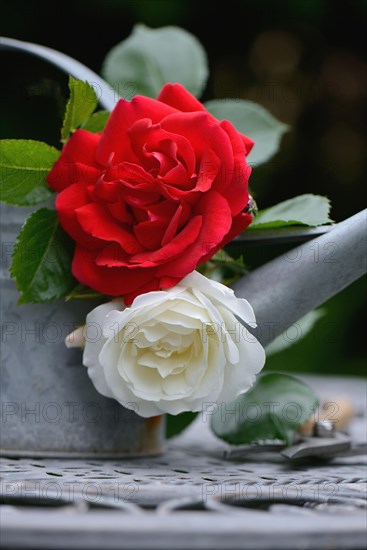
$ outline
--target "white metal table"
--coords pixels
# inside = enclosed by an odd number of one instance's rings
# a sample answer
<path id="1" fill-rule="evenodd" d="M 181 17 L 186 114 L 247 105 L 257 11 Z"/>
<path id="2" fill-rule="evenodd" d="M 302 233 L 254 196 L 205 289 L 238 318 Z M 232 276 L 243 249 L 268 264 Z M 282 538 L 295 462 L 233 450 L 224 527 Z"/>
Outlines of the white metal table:
<path id="1" fill-rule="evenodd" d="M 165 453 L 156 457 L 119 460 L 39 459 L 3 459 L 1 487 L 3 505 L 1 510 L 2 544 L 4 548 L 147 549 L 189 548 L 193 549 L 210 548 L 292 549 L 297 548 L 364 548 L 366 544 L 366 456 L 334 459 L 328 462 L 290 463 L 279 456 L 270 455 L 233 461 L 224 460 L 223 455 L 226 445 L 214 437 L 202 419 L 198 419 L 183 435 L 170 442 Z M 366 438 L 366 384 L 362 379 L 344 378 L 307 377 L 321 395 L 329 398 L 343 395 L 352 399 L 357 411 L 351 427 L 351 432 L 355 440 L 360 441 Z"/>

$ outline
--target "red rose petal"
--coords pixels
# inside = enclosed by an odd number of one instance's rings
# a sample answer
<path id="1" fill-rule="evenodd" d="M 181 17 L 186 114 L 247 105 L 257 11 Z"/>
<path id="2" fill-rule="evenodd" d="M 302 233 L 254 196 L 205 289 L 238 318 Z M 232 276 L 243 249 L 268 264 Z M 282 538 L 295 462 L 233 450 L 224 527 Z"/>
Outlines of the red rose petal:
<path id="1" fill-rule="evenodd" d="M 101 173 L 102 167 L 97 164 L 95 156 L 97 146 L 101 138 L 100 134 L 95 134 L 82 130 L 77 130 L 63 147 L 61 156 L 55 164 L 47 177 L 47 182 L 50 187 L 56 191 L 61 191 L 70 185 L 79 181 L 87 183 L 95 182 Z"/>
<path id="2" fill-rule="evenodd" d="M 220 159 L 216 153 L 211 149 L 207 149 L 203 154 L 198 172 L 198 177 L 196 185 L 194 190 L 204 192 L 209 190 L 212 186 L 215 179 L 218 175 L 220 171 L 221 167 L 221 163 Z"/>
<path id="3" fill-rule="evenodd" d="M 236 156 L 238 156 L 245 160 L 246 153 L 246 149 L 242 139 L 242 136 L 235 128 L 230 121 L 225 120 L 220 122 L 220 126 L 226 133 L 230 139 L 232 147 L 233 153 Z"/>
<path id="4" fill-rule="evenodd" d="M 203 111 L 207 112 L 210 118 L 215 121 L 220 122 L 206 110 L 204 105 L 191 94 L 179 83 L 173 84 L 166 84 L 162 89 L 157 99 L 162 102 L 173 107 L 182 112 L 192 112 Z M 245 135 L 238 132 L 245 147 L 246 155 L 250 152 L 253 147 L 254 143 L 250 138 Z"/>
<path id="5" fill-rule="evenodd" d="M 198 176 L 194 175 L 189 177 L 184 167 L 180 164 L 169 172 L 163 177 L 157 176 L 162 185 L 162 193 L 166 196 L 175 200 L 184 200 L 193 205 L 199 198 L 199 194 L 207 191 L 213 186 L 213 182 L 220 173 L 221 167 L 221 162 L 217 155 L 210 149 L 205 150 L 199 166 Z"/>
<path id="6" fill-rule="evenodd" d="M 216 247 L 208 254 L 202 258 L 201 262 L 208 261 L 216 252 L 222 248 L 231 241 L 238 235 L 242 232 L 251 224 L 252 220 L 252 216 L 248 213 L 241 213 L 233 219 L 231 228 L 230 230 L 220 243 L 218 243 Z"/>
<path id="7" fill-rule="evenodd" d="M 233 153 L 231 143 L 228 135 L 219 125 L 211 120 L 206 112 L 199 112 L 187 114 L 181 113 L 168 116 L 162 121 L 161 125 L 165 130 L 183 135 L 191 143 L 196 155 L 197 163 L 199 163 L 208 149 L 212 149 L 213 151 L 221 161 L 222 168 L 221 173 L 221 187 L 225 188 L 231 179 L 233 167 Z"/>
<path id="8" fill-rule="evenodd" d="M 85 232 L 103 241 L 116 242 L 125 251 L 130 254 L 132 250 L 137 251 L 144 250 L 130 230 L 124 228 L 109 216 L 106 208 L 96 203 L 91 203 L 77 209 L 76 212 L 77 218 L 81 226 Z"/>
<path id="9" fill-rule="evenodd" d="M 128 206 L 123 200 L 121 196 L 116 202 L 112 203 L 107 203 L 106 206 L 113 217 L 113 218 L 119 222 L 132 226 L 134 222 L 134 218 Z"/>
<path id="10" fill-rule="evenodd" d="M 94 133 L 81 129 L 77 129 L 71 136 L 63 148 L 62 152 L 64 160 L 67 162 L 78 162 L 90 165 L 96 164 L 95 153 L 101 138 L 101 133 Z"/>
<path id="11" fill-rule="evenodd" d="M 160 122 L 162 118 L 175 112 L 175 109 L 156 100 L 146 97 L 140 96 L 136 96 L 129 102 L 123 99 L 119 100 L 110 116 L 101 138 L 97 151 L 97 158 L 100 163 L 107 164 L 110 160 L 112 152 L 113 154 L 113 164 L 118 163 L 125 160 L 133 163 L 136 159 L 132 149 L 128 132 L 129 128 L 137 121 L 146 118 L 150 119 L 153 124 Z"/>
<path id="12" fill-rule="evenodd" d="M 191 218 L 187 224 L 174 238 L 174 239 L 161 248 L 153 252 L 148 251 L 136 254 L 131 259 L 131 261 L 143 267 L 152 267 L 171 260 L 182 255 L 187 248 L 194 244 L 199 236 L 202 223 L 202 216 L 196 215 Z"/>
<path id="13" fill-rule="evenodd" d="M 245 135 L 241 133 L 240 134 L 241 138 L 244 144 L 246 152 L 246 155 L 248 155 L 252 149 L 254 145 L 254 141 Z"/>
<path id="14" fill-rule="evenodd" d="M 161 265 L 158 270 L 157 275 L 160 277 L 166 276 L 175 277 L 184 277 L 193 270 L 201 262 L 203 257 L 208 255 L 216 246 L 218 242 L 221 242 L 230 229 L 232 224 L 232 218 L 230 210 L 226 200 L 218 193 L 213 190 L 204 195 L 196 207 L 195 213 L 201 215 L 202 221 L 202 225 L 200 233 L 195 241 L 186 251 L 173 261 Z"/>
<path id="15" fill-rule="evenodd" d="M 244 166 L 242 162 L 235 162 L 233 178 L 230 184 L 222 193 L 222 194 L 226 199 L 231 209 L 232 216 L 237 216 L 245 208 L 249 201 L 248 186 L 248 178 L 252 168 L 247 165 Z"/>
<path id="16" fill-rule="evenodd" d="M 207 112 L 205 108 L 202 103 L 198 100 L 179 83 L 171 84 L 169 83 L 164 85 L 161 91 L 158 96 L 157 100 L 166 104 L 180 111 L 185 112 L 192 112 L 203 111 Z"/>
<path id="17" fill-rule="evenodd" d="M 172 201 L 166 200 L 162 200 L 161 202 L 151 205 L 147 208 L 147 212 L 149 219 L 153 221 L 157 219 L 161 219 L 166 220 L 166 224 L 168 224 L 170 219 L 176 211 L 177 207 L 177 203 Z"/>
<path id="18" fill-rule="evenodd" d="M 137 269 L 105 267 L 96 265 L 96 259 L 99 251 L 94 253 L 77 244 L 72 265 L 72 273 L 79 282 L 101 293 L 113 296 L 124 296 L 127 294 L 135 292 L 145 285 L 151 285 L 155 278 L 156 269 Z M 155 288 L 158 289 L 158 280 Z"/>
<path id="19" fill-rule="evenodd" d="M 94 248 L 100 246 L 102 242 L 84 231 L 79 222 L 76 215 L 76 209 L 84 206 L 89 203 L 89 194 L 86 186 L 77 184 L 73 184 L 65 189 L 57 196 L 55 204 L 59 219 L 61 225 L 68 235 L 69 235 L 77 242 L 89 248 Z"/>
<path id="20" fill-rule="evenodd" d="M 155 185 L 155 180 L 153 176 L 149 173 L 141 166 L 134 163 L 127 162 L 123 162 L 110 167 L 106 171 L 104 178 L 105 181 L 124 181 L 125 183 L 129 183 L 133 186 L 142 183 L 147 183 L 153 186 Z"/>
<path id="21" fill-rule="evenodd" d="M 107 207 L 112 216 L 119 222 L 126 223 L 130 225 L 134 222 L 133 216 L 125 202 L 121 190 L 121 184 L 117 181 L 105 181 L 105 177 L 101 177 L 93 189 L 91 193 L 94 200 L 104 206 Z"/>
<path id="22" fill-rule="evenodd" d="M 117 242 L 110 242 L 109 244 L 103 243 L 103 246 L 99 250 L 98 254 L 95 258 L 95 262 L 97 266 L 114 267 L 129 267 L 131 262 L 130 261 L 130 255 L 137 251 L 132 248 L 129 252 L 124 251 Z"/>
<path id="23" fill-rule="evenodd" d="M 196 156 L 191 143 L 182 135 L 172 132 L 165 131 L 160 124 L 153 125 L 149 119 L 143 119 L 133 124 L 129 131 L 133 150 L 142 163 L 145 169 L 152 169 L 156 168 L 158 173 L 162 176 L 169 170 L 179 163 L 183 163 L 190 176 L 195 170 L 196 160 Z M 150 166 L 145 164 L 150 161 Z"/>
<path id="24" fill-rule="evenodd" d="M 226 197 L 231 208 L 233 216 L 237 216 L 245 207 L 247 204 L 249 199 L 248 190 L 248 182 L 251 172 L 251 168 L 246 161 L 246 151 L 241 136 L 229 121 L 223 121 L 219 124 L 225 130 L 231 141 L 234 157 L 234 161 L 233 176 L 227 188 L 222 190 L 222 194 Z"/>
<path id="25" fill-rule="evenodd" d="M 127 204 L 133 207 L 146 209 L 149 205 L 157 203 L 161 198 L 160 190 L 156 180 L 142 168 L 136 165 L 128 163 L 121 163 L 115 167 L 111 167 L 105 177 L 114 178 L 118 181 L 113 181 L 116 184 L 117 196 Z M 147 217 L 143 216 L 143 222 Z M 142 217 L 138 215 L 138 220 Z"/>
<path id="26" fill-rule="evenodd" d="M 229 232 L 220 244 L 218 249 L 224 246 L 232 240 L 238 235 L 246 229 L 251 223 L 253 219 L 251 214 L 242 212 L 237 216 L 233 219 L 231 228 Z"/>
<path id="27" fill-rule="evenodd" d="M 169 242 L 173 240 L 176 235 L 178 230 L 182 212 L 183 210 L 183 206 L 179 205 L 174 215 L 171 219 L 168 225 L 167 227 L 166 225 L 166 230 L 160 243 L 162 247 L 169 243 Z"/>
<path id="28" fill-rule="evenodd" d="M 167 222 L 165 219 L 155 220 L 156 221 L 149 220 L 138 224 L 134 226 L 134 233 L 138 240 L 141 244 L 144 249 L 155 250 L 161 246 L 161 241 L 167 226 Z"/>
<path id="29" fill-rule="evenodd" d="M 195 187 L 196 180 L 196 176 L 189 176 L 185 167 L 180 163 L 179 163 L 162 176 L 158 174 L 157 179 L 160 183 L 162 192 L 166 197 L 175 200 L 179 199 Z"/>

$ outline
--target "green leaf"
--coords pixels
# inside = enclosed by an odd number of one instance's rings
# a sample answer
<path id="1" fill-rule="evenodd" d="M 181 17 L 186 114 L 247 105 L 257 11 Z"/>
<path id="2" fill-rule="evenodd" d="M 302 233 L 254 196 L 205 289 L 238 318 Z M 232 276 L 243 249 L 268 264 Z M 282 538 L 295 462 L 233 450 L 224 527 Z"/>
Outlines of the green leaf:
<path id="1" fill-rule="evenodd" d="M 166 417 L 166 438 L 168 439 L 178 435 L 191 424 L 196 417 L 198 413 L 194 412 L 185 412 L 175 416 L 167 414 Z"/>
<path id="2" fill-rule="evenodd" d="M 62 142 L 66 142 L 70 135 L 72 133 L 87 120 L 94 111 L 97 105 L 98 101 L 96 94 L 92 86 L 86 82 L 79 80 L 77 80 L 70 76 L 69 80 L 70 98 L 67 104 L 65 114 L 63 125 L 61 132 L 61 138 Z"/>
<path id="3" fill-rule="evenodd" d="M 221 249 L 210 259 L 208 263 L 214 264 L 214 267 L 223 269 L 223 271 L 227 271 L 231 273 L 231 275 L 243 275 L 249 272 L 244 262 L 242 254 L 237 260 L 233 258 L 223 249 Z"/>
<path id="4" fill-rule="evenodd" d="M 1 173 L 0 188 L 0 200 L 8 204 L 19 206 L 31 206 L 46 201 L 53 195 L 53 191 L 48 186 L 46 180 L 46 176 L 58 158 L 60 153 L 57 149 L 42 142 L 30 140 L 9 140 L 0 140 L 0 169 Z"/>
<path id="5" fill-rule="evenodd" d="M 131 35 L 112 49 L 107 55 L 103 65 L 102 72 L 105 79 L 116 88 L 119 94 L 126 99 L 131 99 L 132 95 L 137 93 L 151 97 L 156 97 L 164 84 L 180 82 L 194 95 L 199 97 L 202 93 L 208 76 L 208 64 L 206 54 L 200 42 L 190 33 L 178 27 L 170 26 L 154 29 L 139 24 L 134 27 Z M 126 97 L 125 91 L 129 91 L 130 97 Z"/>
<path id="6" fill-rule="evenodd" d="M 267 161 L 278 151 L 283 134 L 289 129 L 289 126 L 279 121 L 268 111 L 262 106 L 250 101 L 230 99 L 208 101 L 205 106 L 209 112 L 219 120 L 229 120 L 236 128 L 240 132 L 244 134 L 253 140 L 255 144 L 248 156 L 248 163 L 253 166 L 259 165 Z"/>
<path id="7" fill-rule="evenodd" d="M 69 238 L 60 227 L 56 210 L 42 208 L 29 216 L 22 228 L 15 245 L 11 270 L 11 275 L 16 281 L 17 287 L 21 294 L 18 304 L 27 303 L 47 302 L 63 297 L 77 284 L 71 273 L 72 247 Z"/>
<path id="8" fill-rule="evenodd" d="M 243 256 L 241 255 L 236 259 L 229 255 L 224 248 L 214 254 L 211 259 L 198 266 L 198 271 L 210 279 L 220 282 L 228 286 L 241 276 L 247 273 L 248 270 L 244 262 Z"/>
<path id="9" fill-rule="evenodd" d="M 268 439 L 280 439 L 285 441 L 288 445 L 292 443 L 295 432 L 304 422 L 310 418 L 318 403 L 316 395 L 308 386 L 299 380 L 288 375 L 276 373 L 263 374 L 252 389 L 229 404 L 219 404 L 211 419 L 211 427 L 214 433 L 220 438 L 231 444 L 243 444 Z"/>
<path id="10" fill-rule="evenodd" d="M 266 353 L 267 357 L 280 352 L 286 349 L 300 341 L 303 338 L 312 330 L 317 321 L 325 315 L 325 309 L 317 309 L 309 312 L 295 323 L 292 326 L 294 330 L 289 329 L 273 340 L 266 348 Z"/>
<path id="11" fill-rule="evenodd" d="M 69 301 L 75 299 L 84 300 L 97 299 L 102 299 L 105 295 L 95 291 L 90 288 L 86 286 L 81 284 L 77 284 L 65 297 L 65 301 Z"/>
<path id="12" fill-rule="evenodd" d="M 329 214 L 331 206 L 328 198 L 322 196 L 310 194 L 304 194 L 282 202 L 274 206 L 259 212 L 248 229 L 264 229 L 295 225 L 317 226 L 332 223 Z"/>
<path id="13" fill-rule="evenodd" d="M 102 132 L 104 129 L 110 114 L 109 112 L 105 111 L 99 111 L 91 115 L 91 116 L 82 126 L 83 129 L 94 133 Z"/>

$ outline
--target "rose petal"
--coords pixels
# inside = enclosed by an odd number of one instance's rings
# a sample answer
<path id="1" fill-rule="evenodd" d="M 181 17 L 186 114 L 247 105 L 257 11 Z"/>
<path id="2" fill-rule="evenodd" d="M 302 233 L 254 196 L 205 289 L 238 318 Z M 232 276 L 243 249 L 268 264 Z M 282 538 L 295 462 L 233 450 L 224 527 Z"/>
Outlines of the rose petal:
<path id="1" fill-rule="evenodd" d="M 178 110 L 178 111 L 187 112 L 203 111 L 207 112 L 205 108 L 202 103 L 198 100 L 179 83 L 172 84 L 167 82 L 163 87 L 158 96 L 157 100 L 166 104 Z"/>
<path id="2" fill-rule="evenodd" d="M 196 242 L 201 230 L 203 218 L 199 215 L 194 215 L 189 221 L 185 227 L 176 235 L 172 241 L 154 252 L 142 252 L 131 257 L 131 262 L 138 264 L 142 267 L 146 267 L 159 266 L 163 263 L 173 259 L 182 254 L 183 251 Z M 170 273 L 170 275 L 176 275 L 171 273 Z"/>
<path id="3" fill-rule="evenodd" d="M 238 298 L 234 294 L 233 290 L 222 284 L 216 281 L 208 279 L 197 271 L 193 271 L 179 283 L 181 287 L 189 287 L 198 290 L 215 302 L 213 303 L 219 302 L 224 307 L 231 311 L 246 323 L 254 325 L 255 321 L 255 317 L 253 309 L 247 300 Z"/>
<path id="4" fill-rule="evenodd" d="M 232 223 L 231 227 L 229 231 L 221 241 L 213 248 L 209 250 L 208 254 L 204 255 L 201 261 L 204 262 L 209 260 L 217 251 L 221 249 L 249 226 L 252 221 L 252 216 L 248 213 L 240 213 L 239 215 L 232 219 Z"/>
<path id="5" fill-rule="evenodd" d="M 164 220 L 157 220 L 153 221 L 149 220 L 138 224 L 134 226 L 134 233 L 137 238 L 139 242 L 145 249 L 154 250 L 160 247 L 164 235 L 167 228 L 167 222 Z"/>
<path id="6" fill-rule="evenodd" d="M 230 210 L 226 200 L 219 194 L 212 190 L 204 195 L 195 207 L 195 213 L 200 214 L 202 221 L 202 226 L 199 234 L 189 249 L 189 254 L 182 254 L 172 262 L 160 265 L 157 272 L 159 277 L 170 276 L 183 277 L 195 269 L 195 268 L 202 260 L 202 258 L 210 254 L 218 242 L 220 242 L 230 229 L 232 220 Z"/>
<path id="7" fill-rule="evenodd" d="M 99 361 L 99 355 L 106 341 L 103 335 L 103 325 L 106 315 L 113 310 L 124 310 L 124 305 L 121 299 L 113 302 L 105 303 L 93 309 L 87 316 L 87 324 L 84 330 L 86 341 L 83 357 L 83 363 L 88 369 L 88 374 L 97 390 L 103 395 L 107 397 L 113 397 L 113 394 L 109 386 L 107 385 L 103 369 Z"/>
<path id="8" fill-rule="evenodd" d="M 80 224 L 76 214 L 76 209 L 84 207 L 86 205 L 90 204 L 89 192 L 86 186 L 77 184 L 73 184 L 66 188 L 60 193 L 57 195 L 55 205 L 60 223 L 64 230 L 78 243 L 88 248 L 96 248 L 102 244 L 102 241 L 85 232 Z"/>
<path id="9" fill-rule="evenodd" d="M 168 227 L 165 223 L 166 228 L 160 244 L 164 246 L 174 239 L 178 231 L 181 218 L 181 215 L 183 210 L 183 206 L 179 205 L 175 213 L 168 224 Z"/>
<path id="10" fill-rule="evenodd" d="M 239 132 L 235 128 L 232 123 L 227 120 L 220 121 L 220 126 L 224 129 L 229 136 L 231 140 L 235 156 L 243 153 L 244 156 L 247 156 L 254 146 L 254 142 L 250 138 Z"/>
<path id="11" fill-rule="evenodd" d="M 175 109 L 156 100 L 146 97 L 140 96 L 136 96 L 129 102 L 123 99 L 119 100 L 110 116 L 97 149 L 96 158 L 100 164 L 107 165 L 111 158 L 111 154 L 113 154 L 113 165 L 122 161 L 127 161 L 134 162 L 136 157 L 132 150 L 130 138 L 128 131 L 131 126 L 137 121 L 143 118 L 149 118 L 153 124 L 160 122 L 164 117 L 175 112 Z"/>
<path id="12" fill-rule="evenodd" d="M 178 113 L 167 116 L 161 123 L 161 127 L 165 130 L 183 136 L 189 141 L 195 152 L 197 163 L 203 157 L 208 148 L 213 150 L 216 155 L 220 158 L 224 169 L 222 175 L 223 181 L 226 182 L 232 178 L 233 162 L 233 153 L 230 140 L 226 132 L 211 118 L 207 112 L 199 112 L 195 113 Z"/>
<path id="13" fill-rule="evenodd" d="M 54 165 L 47 177 L 47 182 L 50 187 L 56 191 L 61 191 L 77 181 L 88 183 L 95 182 L 98 178 L 101 172 L 102 167 L 97 164 L 95 157 L 97 146 L 101 138 L 101 134 L 96 134 L 78 129 L 70 138 L 64 146 L 62 150 L 62 155 Z"/>
<path id="14" fill-rule="evenodd" d="M 247 136 L 241 133 L 240 134 L 241 138 L 244 144 L 246 152 L 246 156 L 247 155 L 250 153 L 254 146 L 255 142 Z"/>
<path id="15" fill-rule="evenodd" d="M 82 229 L 87 233 L 97 238 L 101 241 L 114 242 L 118 244 L 123 250 L 129 254 L 140 252 L 144 249 L 137 240 L 130 230 L 123 227 L 109 216 L 106 208 L 96 203 L 91 203 L 76 209 L 76 215 Z"/>
<path id="16" fill-rule="evenodd" d="M 158 281 L 156 278 L 156 269 L 138 269 L 106 267 L 96 265 L 96 260 L 98 255 L 98 251 L 88 250 L 77 244 L 72 264 L 72 273 L 79 282 L 104 294 L 112 296 L 117 296 L 134 293 L 139 293 L 139 289 L 145 288 L 147 284 L 159 289 Z M 130 301 L 125 296 L 125 302 L 130 304 Z"/>
<path id="17" fill-rule="evenodd" d="M 195 160 L 196 156 L 191 143 L 183 136 L 175 132 L 168 132 L 163 129 L 161 124 L 157 124 L 153 125 L 150 119 L 145 118 L 133 124 L 129 130 L 132 146 L 135 153 L 147 171 L 154 170 L 162 177 L 179 164 L 184 164 L 184 170 L 189 178 L 195 169 Z"/>
<path id="18" fill-rule="evenodd" d="M 260 343 L 256 340 L 249 342 L 241 339 L 238 345 L 241 361 L 236 365 L 229 365 L 225 372 L 225 379 L 222 390 L 218 398 L 218 402 L 222 402 L 226 403 L 234 400 L 239 395 L 244 393 L 252 387 L 256 380 L 256 376 L 261 370 L 265 363 L 265 352 Z"/>

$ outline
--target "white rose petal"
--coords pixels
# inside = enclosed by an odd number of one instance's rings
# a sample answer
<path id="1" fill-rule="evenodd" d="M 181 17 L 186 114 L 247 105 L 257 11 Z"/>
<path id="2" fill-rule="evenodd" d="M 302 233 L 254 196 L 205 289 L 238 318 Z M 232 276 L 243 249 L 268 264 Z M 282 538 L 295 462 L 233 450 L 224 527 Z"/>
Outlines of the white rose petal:
<path id="1" fill-rule="evenodd" d="M 106 341 L 103 336 L 103 326 L 106 317 L 112 310 L 123 310 L 125 306 L 122 301 L 114 300 L 114 301 L 103 304 L 92 310 L 87 316 L 86 321 L 86 325 L 84 329 L 84 336 L 85 340 L 83 358 L 83 363 L 88 369 L 88 374 L 98 392 L 107 397 L 113 398 L 114 396 L 110 388 L 106 383 L 105 377 L 100 375 L 101 367 L 98 358 L 101 350 Z"/>
<path id="2" fill-rule="evenodd" d="M 96 389 L 105 396 L 113 397 L 123 405 L 136 402 L 138 415 L 149 417 L 164 413 L 177 414 L 187 411 L 201 411 L 205 403 L 230 402 L 252 386 L 265 361 L 265 352 L 259 342 L 249 334 L 243 324 L 255 325 L 254 311 L 246 300 L 236 298 L 232 290 L 217 282 L 208 279 L 197 272 L 193 272 L 174 287 L 166 291 L 149 292 L 138 297 L 129 308 L 125 308 L 120 299 L 97 307 L 87 317 L 83 362 Z"/>

